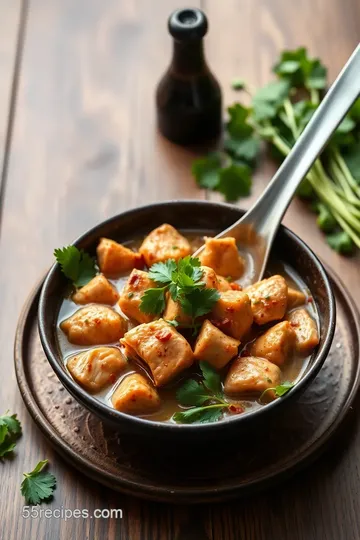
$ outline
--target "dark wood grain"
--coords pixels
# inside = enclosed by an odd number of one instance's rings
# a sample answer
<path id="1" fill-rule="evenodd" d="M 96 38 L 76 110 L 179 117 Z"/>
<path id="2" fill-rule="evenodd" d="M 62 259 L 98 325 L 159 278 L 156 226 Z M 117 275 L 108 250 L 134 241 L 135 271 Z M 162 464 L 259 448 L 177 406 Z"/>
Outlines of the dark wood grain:
<path id="1" fill-rule="evenodd" d="M 359 472 L 358 468 L 360 441 L 359 418 L 354 414 L 340 441 L 316 466 L 275 492 L 230 504 L 194 509 L 145 503 L 110 491 L 83 477 L 56 456 L 28 416 L 18 392 L 12 365 L 12 345 L 18 314 L 29 290 L 51 261 L 53 247 L 67 243 L 91 225 L 126 208 L 158 199 L 204 197 L 194 186 L 189 170 L 192 154 L 169 144 L 156 135 L 154 124 L 154 87 L 170 56 L 170 42 L 166 32 L 166 17 L 169 12 L 184 3 L 173 0 L 102 0 L 30 0 L 20 81 L 2 217 L 0 252 L 0 293 L 2 312 L 0 323 L 0 368 L 6 383 L 0 386 L 0 408 L 18 412 L 24 424 L 24 435 L 19 443 L 15 459 L 1 465 L 0 509 L 1 535 L 7 539 L 97 538 L 143 540 L 173 540 L 180 533 L 181 539 L 246 540 L 284 539 L 305 540 L 357 540 L 360 536 Z M 210 16 L 210 32 L 206 42 L 209 62 L 223 84 L 225 104 L 237 98 L 228 85 L 233 75 L 239 75 L 258 85 L 268 81 L 271 63 L 282 48 L 305 44 L 328 65 L 333 79 L 359 39 L 360 9 L 358 0 L 298 0 L 292 3 L 281 0 L 203 0 L 201 4 Z M 19 489 L 22 473 L 46 456 L 59 481 L 55 498 L 49 508 L 123 508 L 124 520 L 87 519 L 57 520 L 23 520 L 21 516 L 23 501 Z M 297 200 L 284 218 L 342 277 L 360 301 L 359 259 L 344 260 L 327 248 L 310 215 Z M 0 51 L 10 51 L 10 64 L 16 38 L 11 28 L 18 19 L 18 0 L 2 0 L 0 8 Z M 8 109 L 9 83 L 0 85 L 0 134 Z M 267 164 L 257 176 L 254 197 L 272 174 L 271 166 Z M 9 79 L 1 62 L 1 81 Z M 5 148 L 1 142 L 0 157 Z"/>

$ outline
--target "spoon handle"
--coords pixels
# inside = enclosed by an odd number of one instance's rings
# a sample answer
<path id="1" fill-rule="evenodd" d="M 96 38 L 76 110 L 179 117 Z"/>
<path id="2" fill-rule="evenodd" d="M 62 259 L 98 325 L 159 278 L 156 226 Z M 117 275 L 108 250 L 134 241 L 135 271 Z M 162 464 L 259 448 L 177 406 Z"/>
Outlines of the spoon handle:
<path id="1" fill-rule="evenodd" d="M 265 240 L 269 247 L 285 212 L 299 184 L 306 175 L 334 131 L 360 93 L 360 46 L 359 44 L 319 106 L 287 157 L 282 164 L 261 196 L 243 219 L 241 223 L 251 223 L 256 224 L 256 230 Z"/>

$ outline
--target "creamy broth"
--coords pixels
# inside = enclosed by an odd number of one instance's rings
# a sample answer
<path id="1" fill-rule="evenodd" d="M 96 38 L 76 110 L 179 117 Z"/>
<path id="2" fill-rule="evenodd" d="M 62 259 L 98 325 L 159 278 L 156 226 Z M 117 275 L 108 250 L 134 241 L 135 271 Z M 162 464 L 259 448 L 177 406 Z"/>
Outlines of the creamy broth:
<path id="1" fill-rule="evenodd" d="M 157 389 L 162 402 L 160 410 L 153 414 L 140 416 L 156 421 L 173 422 L 172 417 L 175 412 L 184 410 L 176 400 L 176 390 L 189 378 L 200 378 L 200 369 L 195 361 L 191 368 L 183 372 L 180 377 L 173 382 L 163 387 Z M 60 327 L 61 322 L 68 318 L 83 306 L 74 303 L 69 296 L 63 299 L 58 315 L 56 331 L 59 350 L 65 366 L 70 358 L 76 354 L 97 347 L 74 345 L 70 343 Z M 304 306 L 316 322 L 319 331 L 319 322 L 316 307 L 304 283 L 292 268 L 279 261 L 275 262 L 271 261 L 264 277 L 280 273 L 286 280 L 289 286 L 306 294 L 307 301 Z M 100 401 L 112 408 L 111 397 L 117 387 L 126 376 L 132 373 L 146 373 L 152 380 L 150 372 L 145 365 L 128 358 L 127 366 L 114 384 L 93 395 Z M 294 353 L 282 367 L 282 382 L 286 381 L 295 382 L 300 379 L 308 364 L 310 356 L 305 357 Z M 242 414 L 263 406 L 259 401 L 257 396 L 246 395 L 241 399 L 232 399 L 227 396 L 227 401 L 245 410 Z M 243 276 L 235 282 L 244 287 L 250 284 L 253 265 L 251 251 L 239 250 L 240 254 L 245 259 L 246 270 Z M 260 327 L 255 325 L 250 331 L 248 335 L 243 339 L 239 349 L 239 354 L 246 350 L 251 342 L 259 335 L 278 322 L 276 321 Z M 205 236 L 198 233 L 190 233 L 186 231 L 180 231 L 189 240 L 194 253 L 203 244 Z M 120 293 L 128 278 L 129 273 L 117 279 L 108 279 Z M 123 244 L 135 250 L 140 246 L 142 238 Z M 128 320 L 129 330 L 136 325 L 127 319 L 117 304 L 111 307 Z M 185 330 L 180 330 L 193 347 L 195 339 Z M 223 382 L 231 361 L 220 373 Z M 114 346 L 124 353 L 119 343 L 111 343 L 100 346 Z M 224 417 L 233 414 L 230 412 L 225 412 Z M 210 236 L 209 232 L 205 234 Z"/>

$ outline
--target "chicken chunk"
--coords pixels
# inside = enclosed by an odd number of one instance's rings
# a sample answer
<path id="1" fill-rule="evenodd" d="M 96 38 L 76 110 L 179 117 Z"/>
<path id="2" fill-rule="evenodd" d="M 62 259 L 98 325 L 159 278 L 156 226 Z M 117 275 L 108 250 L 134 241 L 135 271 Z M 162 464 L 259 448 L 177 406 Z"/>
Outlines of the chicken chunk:
<path id="1" fill-rule="evenodd" d="M 162 262 L 168 259 L 173 259 L 177 260 L 191 254 L 191 246 L 187 239 L 180 234 L 175 228 L 168 224 L 164 224 L 153 230 L 144 240 L 139 250 L 139 251 L 143 256 L 148 267 L 152 266 L 155 262 Z"/>
<path id="2" fill-rule="evenodd" d="M 205 283 L 205 288 L 219 289 L 219 283 L 218 278 L 214 270 L 211 268 L 207 266 L 201 266 L 202 274 L 202 276 L 201 281 Z"/>
<path id="3" fill-rule="evenodd" d="M 119 296 L 115 287 L 101 274 L 99 274 L 83 287 L 75 292 L 72 297 L 73 301 L 78 304 L 99 303 L 103 304 L 114 305 L 118 300 Z"/>
<path id="4" fill-rule="evenodd" d="M 298 290 L 288 287 L 288 298 L 287 309 L 289 310 L 295 307 L 305 304 L 306 298 L 305 294 Z"/>
<path id="5" fill-rule="evenodd" d="M 108 238 L 101 238 L 97 248 L 97 257 L 100 270 L 106 277 L 116 277 L 133 269 L 134 268 L 141 268 L 145 265 L 141 255 L 122 245 Z"/>
<path id="6" fill-rule="evenodd" d="M 224 387 L 225 393 L 230 396 L 234 396 L 245 393 L 256 393 L 260 394 L 265 390 L 279 385 L 281 381 L 281 371 L 279 367 L 265 359 L 252 356 L 247 357 L 238 357 L 231 366 L 226 377 Z"/>
<path id="7" fill-rule="evenodd" d="M 319 344 L 319 337 L 316 323 L 307 311 L 306 309 L 298 309 L 293 311 L 288 315 L 288 319 L 296 334 L 296 348 L 299 353 L 308 354 Z"/>
<path id="8" fill-rule="evenodd" d="M 70 358 L 67 363 L 67 367 L 73 378 L 82 386 L 87 390 L 91 392 L 98 392 L 109 384 L 113 384 L 121 372 L 127 366 L 127 362 L 120 350 L 114 347 L 98 347 L 75 355 Z"/>
<path id="9" fill-rule="evenodd" d="M 72 316 L 61 322 L 60 327 L 67 336 L 69 342 L 78 345 L 97 345 L 110 343 L 118 341 L 125 333 L 127 329 L 127 322 L 112 308 L 100 305 L 92 304 L 75 312 Z"/>
<path id="10" fill-rule="evenodd" d="M 240 341 L 228 336 L 216 327 L 207 319 L 203 324 L 195 344 L 194 353 L 194 357 L 199 361 L 205 361 L 212 365 L 215 369 L 221 369 L 237 354 Z"/>
<path id="11" fill-rule="evenodd" d="M 156 285 L 149 277 L 148 273 L 140 270 L 134 269 L 131 273 L 125 285 L 120 294 L 119 305 L 123 313 L 128 317 L 139 323 L 144 323 L 149 322 L 154 319 L 153 315 L 144 313 L 140 309 L 141 299 L 146 290 L 150 288 L 156 287 Z"/>
<path id="12" fill-rule="evenodd" d="M 125 413 L 137 415 L 153 413 L 159 409 L 161 405 L 161 401 L 158 393 L 154 387 L 150 384 L 144 376 L 134 373 L 125 377 L 115 391 L 111 398 L 112 405 L 117 410 Z"/>
<path id="13" fill-rule="evenodd" d="M 193 362 L 193 354 L 190 346 L 186 339 L 171 326 L 162 319 L 156 321 L 138 326 L 127 332 L 121 342 L 128 350 L 135 352 L 150 368 L 156 386 L 162 386 L 172 380 L 182 371 L 190 366 Z"/>
<path id="14" fill-rule="evenodd" d="M 244 269 L 244 261 L 239 254 L 234 238 L 228 237 L 230 238 L 222 238 L 218 239 L 214 238 L 205 238 L 205 249 L 200 253 L 199 257 L 201 264 L 213 268 L 217 274 L 225 277 L 229 276 L 233 279 L 237 279 L 242 276 Z"/>
<path id="15" fill-rule="evenodd" d="M 257 324 L 262 325 L 272 321 L 281 319 L 284 317 L 287 307 L 287 300 L 288 288 L 285 279 L 279 275 L 275 275 L 258 282 L 248 287 L 243 291 L 250 297 L 254 320 Z"/>
<path id="16" fill-rule="evenodd" d="M 217 274 L 218 286 L 219 287 L 217 287 L 220 292 L 225 292 L 232 289 L 230 284 L 228 280 L 222 276 L 218 275 Z"/>
<path id="17" fill-rule="evenodd" d="M 250 348 L 250 354 L 254 356 L 265 358 L 271 362 L 280 366 L 287 360 L 295 345 L 296 336 L 294 330 L 288 321 L 283 321 L 273 326 L 257 339 L 255 341 Z"/>
<path id="18" fill-rule="evenodd" d="M 220 298 L 216 303 L 213 309 L 212 316 L 212 322 L 225 333 L 237 339 L 241 340 L 244 335 L 248 332 L 253 322 L 253 314 L 249 297 L 244 292 L 231 290 L 226 292 L 220 293 Z"/>

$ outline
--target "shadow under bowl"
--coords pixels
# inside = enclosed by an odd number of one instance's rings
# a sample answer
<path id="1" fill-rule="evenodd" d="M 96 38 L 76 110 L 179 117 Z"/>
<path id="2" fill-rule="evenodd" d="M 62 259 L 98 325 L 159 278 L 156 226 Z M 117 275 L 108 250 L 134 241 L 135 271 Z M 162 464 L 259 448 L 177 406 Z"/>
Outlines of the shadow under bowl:
<path id="1" fill-rule="evenodd" d="M 271 253 L 272 260 L 280 260 L 294 269 L 306 284 L 315 302 L 320 322 L 320 343 L 310 360 L 300 381 L 284 396 L 260 408 L 243 415 L 229 417 L 219 422 L 207 424 L 181 425 L 153 421 L 125 414 L 111 408 L 87 392 L 76 383 L 65 368 L 58 347 L 56 333 L 57 318 L 67 284 L 67 280 L 61 272 L 58 264 L 54 264 L 47 275 L 41 293 L 39 307 L 39 331 L 43 348 L 49 362 L 61 382 L 78 402 L 120 433 L 127 433 L 144 443 L 158 447 L 165 444 L 167 449 L 200 445 L 207 445 L 211 442 L 241 439 L 247 431 L 265 429 L 270 415 L 281 414 L 281 408 L 287 407 L 291 400 L 296 400 L 316 376 L 324 362 L 329 351 L 335 328 L 336 311 L 334 297 L 326 271 L 317 257 L 303 241 L 284 226 L 280 226 Z M 109 237 L 122 243 L 146 234 L 154 228 L 165 222 L 183 230 L 206 232 L 222 231 L 242 216 L 244 212 L 236 207 L 227 204 L 204 201 L 171 201 L 149 205 L 130 210 L 103 222 L 91 229 L 74 242 L 76 246 L 94 254 L 100 237 Z"/>

